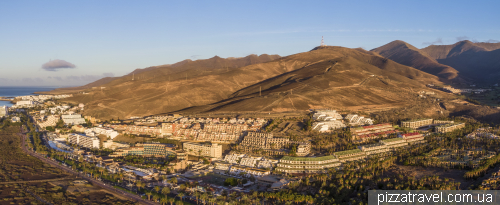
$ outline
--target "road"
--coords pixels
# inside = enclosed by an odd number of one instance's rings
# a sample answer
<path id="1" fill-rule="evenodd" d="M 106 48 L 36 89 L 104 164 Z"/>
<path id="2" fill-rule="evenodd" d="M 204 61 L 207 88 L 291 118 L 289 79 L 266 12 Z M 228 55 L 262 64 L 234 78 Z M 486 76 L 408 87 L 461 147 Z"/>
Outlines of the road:
<path id="1" fill-rule="evenodd" d="M 39 159 L 44 162 L 54 166 L 60 169 L 84 179 L 90 182 L 95 185 L 114 193 L 118 193 L 132 200 L 132 201 L 139 202 L 143 204 L 157 205 L 159 203 L 157 203 L 143 199 L 137 195 L 122 191 L 102 182 L 86 176 L 75 171 L 67 167 L 61 165 L 56 162 L 49 159 L 32 151 L 27 148 L 26 143 L 27 136 L 26 135 L 22 130 L 21 139 L 21 147 L 24 152 L 30 155 Z"/>

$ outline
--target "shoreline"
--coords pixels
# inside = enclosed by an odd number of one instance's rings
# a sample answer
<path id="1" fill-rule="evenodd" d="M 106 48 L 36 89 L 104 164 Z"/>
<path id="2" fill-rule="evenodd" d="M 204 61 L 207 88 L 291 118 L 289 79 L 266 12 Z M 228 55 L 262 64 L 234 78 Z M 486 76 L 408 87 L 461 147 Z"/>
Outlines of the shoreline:
<path id="1" fill-rule="evenodd" d="M 15 100 L 14 99 L 2 98 L 1 98 L 0 97 L 0 101 L 10 101 L 11 103 Z"/>

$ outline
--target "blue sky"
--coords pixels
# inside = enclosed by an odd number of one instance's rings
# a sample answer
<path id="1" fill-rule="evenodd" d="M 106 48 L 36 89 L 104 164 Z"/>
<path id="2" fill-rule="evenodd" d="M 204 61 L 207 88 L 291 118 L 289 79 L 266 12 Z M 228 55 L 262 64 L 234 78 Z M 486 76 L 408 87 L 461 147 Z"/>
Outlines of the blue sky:
<path id="1" fill-rule="evenodd" d="M 500 11 L 500 1 L 412 1 L 408 0 L 388 1 L 149 1 L 112 1 L 29 1 L 17 0 L 13 1 L 0 1 L 0 86 L 12 85 L 71 86 L 89 83 L 104 76 L 122 76 L 138 68 L 174 63 L 186 59 L 205 59 L 217 55 L 223 57 L 239 57 L 251 54 L 278 54 L 283 56 L 308 51 L 319 44 L 323 35 L 327 45 L 372 49 L 395 40 L 402 40 L 420 48 L 431 44 L 451 44 L 463 39 L 478 41 L 500 40 Z M 43 69 L 42 65 L 55 58 L 72 64 L 75 68 L 53 69 Z"/>

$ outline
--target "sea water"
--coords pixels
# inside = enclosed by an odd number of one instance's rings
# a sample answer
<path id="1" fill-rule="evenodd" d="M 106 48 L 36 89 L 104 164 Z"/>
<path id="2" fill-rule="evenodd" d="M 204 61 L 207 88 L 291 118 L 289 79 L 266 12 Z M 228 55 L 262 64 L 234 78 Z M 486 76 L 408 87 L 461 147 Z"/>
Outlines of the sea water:
<path id="1" fill-rule="evenodd" d="M 13 87 L 15 86 L 10 87 L 6 87 L 0 86 L 0 97 L 12 97 L 28 95 L 33 95 L 34 91 L 35 92 L 49 91 L 54 89 L 57 87 Z M 8 101 L 0 101 L 0 106 L 5 106 L 3 105 L 12 106 L 12 104 Z"/>

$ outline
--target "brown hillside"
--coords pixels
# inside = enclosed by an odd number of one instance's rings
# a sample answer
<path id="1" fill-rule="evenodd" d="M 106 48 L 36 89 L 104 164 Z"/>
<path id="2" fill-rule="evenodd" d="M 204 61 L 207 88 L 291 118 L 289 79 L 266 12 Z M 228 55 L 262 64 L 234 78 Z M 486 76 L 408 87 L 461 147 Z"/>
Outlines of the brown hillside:
<path id="1" fill-rule="evenodd" d="M 458 71 L 451 67 L 446 65 L 442 65 L 432 58 L 426 53 L 407 43 L 406 42 L 397 40 L 380 47 L 372 50 L 374 52 L 378 53 L 383 56 L 404 65 L 416 68 L 423 71 L 437 76 L 443 79 L 449 80 L 458 77 Z"/>
<path id="2" fill-rule="evenodd" d="M 468 41 L 463 41 L 450 45 L 432 45 L 421 50 L 424 51 L 434 58 L 440 63 L 454 68 L 460 72 L 461 76 L 465 76 L 470 79 L 480 84 L 498 83 L 498 79 L 500 76 L 500 43 L 475 43 Z"/>
<path id="3" fill-rule="evenodd" d="M 427 54 L 434 59 L 443 59 L 459 55 L 465 52 L 471 52 L 490 51 L 495 50 L 500 48 L 500 43 L 474 43 L 470 41 L 466 40 L 465 41 L 461 41 L 451 45 L 431 45 L 425 48 L 421 49 L 423 51 Z"/>
<path id="4" fill-rule="evenodd" d="M 295 57 L 331 56 L 327 59 L 309 64 L 305 66 L 263 81 L 235 92 L 227 99 L 214 104 L 190 108 L 181 111 L 185 113 L 210 112 L 263 112 L 304 110 L 318 108 L 328 108 L 356 110 L 363 109 L 379 109 L 402 106 L 414 100 L 416 95 L 413 90 L 418 91 L 423 88 L 424 83 L 437 83 L 438 77 L 423 72 L 394 62 L 376 55 L 371 55 L 366 51 L 336 47 L 321 47 L 310 52 L 299 54 Z"/>
<path id="5" fill-rule="evenodd" d="M 407 66 L 402 65 L 367 51 L 337 47 L 320 47 L 311 51 L 280 58 L 265 55 L 226 59 L 215 57 L 207 60 L 187 61 L 176 64 L 133 71 L 134 73 L 114 80 L 104 86 L 104 90 L 87 90 L 89 94 L 76 94 L 67 101 L 87 103 L 84 114 L 106 119 L 119 117 L 123 118 L 181 111 L 186 112 L 227 111 L 274 111 L 303 110 L 320 107 L 335 107 L 352 109 L 397 107 L 412 100 L 425 83 L 439 83 L 437 77 Z M 259 96 L 259 88 L 262 88 L 262 96 Z M 255 63 L 269 60 L 268 62 Z"/>
<path id="6" fill-rule="evenodd" d="M 466 52 L 462 53 L 462 54 L 438 60 L 440 63 L 445 64 L 451 66 L 455 68 L 468 77 L 475 80 L 478 84 L 486 84 L 499 83 L 500 73 L 500 49 L 492 51 Z"/>

